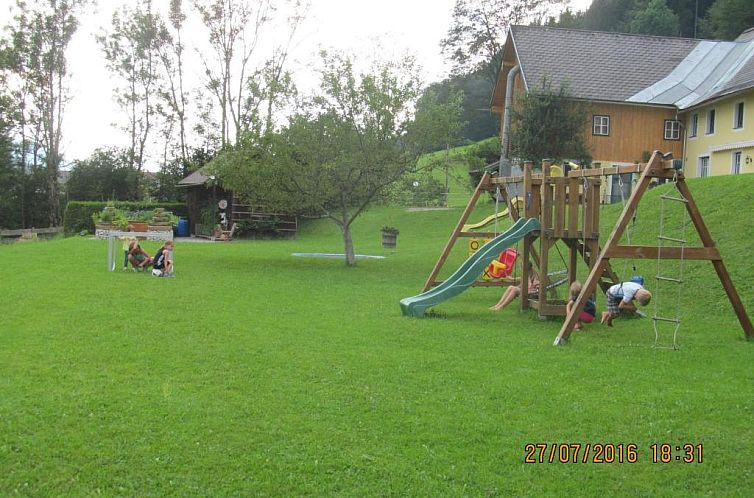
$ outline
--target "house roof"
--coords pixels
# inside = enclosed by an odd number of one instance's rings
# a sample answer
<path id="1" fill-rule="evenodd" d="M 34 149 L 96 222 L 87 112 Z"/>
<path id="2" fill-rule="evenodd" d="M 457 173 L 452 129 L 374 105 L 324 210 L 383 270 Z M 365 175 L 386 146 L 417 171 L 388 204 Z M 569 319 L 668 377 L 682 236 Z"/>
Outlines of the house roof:
<path id="1" fill-rule="evenodd" d="M 545 77 L 556 87 L 566 82 L 573 97 L 587 100 L 608 101 L 625 101 L 642 90 L 665 78 L 699 44 L 699 40 L 674 37 L 664 37 L 567 29 L 542 26 L 512 26 L 509 37 L 513 44 L 528 91 L 540 87 Z"/>
<path id="2" fill-rule="evenodd" d="M 743 90 L 754 87 L 754 39 L 746 39 L 746 41 L 719 41 L 703 40 L 663 79 L 630 97 L 629 102 L 652 103 L 673 105 L 682 110 Z"/>
<path id="3" fill-rule="evenodd" d="M 183 179 L 178 182 L 178 187 L 187 187 L 192 186 L 203 185 L 207 183 L 210 179 L 210 177 L 206 176 L 200 168 L 199 170 L 195 171 Z"/>

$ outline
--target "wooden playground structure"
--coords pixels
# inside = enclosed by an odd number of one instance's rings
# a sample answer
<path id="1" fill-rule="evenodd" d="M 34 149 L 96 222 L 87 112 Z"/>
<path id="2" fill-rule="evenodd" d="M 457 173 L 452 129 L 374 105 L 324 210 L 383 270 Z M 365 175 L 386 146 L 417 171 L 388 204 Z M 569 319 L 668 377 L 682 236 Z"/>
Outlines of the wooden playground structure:
<path id="1" fill-rule="evenodd" d="M 604 168 L 572 170 L 565 176 L 553 176 L 553 171 L 562 174 L 547 161 L 542 162 L 541 173 L 533 173 L 533 163 L 525 163 L 522 176 L 496 178 L 485 172 L 423 287 L 423 293 L 441 283 L 437 278 L 457 240 L 464 237 L 495 237 L 498 233 L 464 231 L 464 226 L 482 194 L 491 191 L 505 202 L 511 219 L 534 218 L 539 220 L 541 229 L 525 236 L 521 253 L 521 310 L 536 309 L 540 317 L 565 315 L 565 320 L 554 345 L 560 345 L 568 339 L 587 300 L 594 296 L 598 285 L 603 293 L 612 285 L 621 281 L 611 265 L 611 259 L 642 259 L 671 260 L 707 260 L 711 262 L 748 339 L 754 339 L 754 329 L 720 255 L 684 179 L 679 162 L 674 162 L 670 156 L 655 151 L 647 164 Z M 702 242 L 702 247 L 686 247 L 688 241 L 659 235 L 657 245 L 620 245 L 620 240 L 632 219 L 643 196 L 654 180 L 673 182 L 680 195 L 676 197 L 666 196 L 661 198 L 682 203 Z M 602 177 L 628 173 L 640 175 L 618 220 L 604 246 L 600 247 L 600 186 Z M 550 291 L 556 284 L 577 281 L 577 263 L 581 257 L 589 272 L 571 313 L 566 316 L 565 302 L 552 299 Z M 566 247 L 567 257 L 561 257 L 565 266 L 565 277 L 552 283 L 550 250 L 560 242 Z M 527 298 L 529 262 L 541 278 L 538 298 Z M 520 185 L 523 196 L 523 210 L 509 193 L 513 185 Z M 473 286 L 508 286 L 519 282 L 479 280 Z M 682 284 L 682 279 L 658 275 L 654 278 L 659 285 L 660 281 Z M 663 317 L 654 315 L 652 321 L 680 323 L 679 317 Z"/>

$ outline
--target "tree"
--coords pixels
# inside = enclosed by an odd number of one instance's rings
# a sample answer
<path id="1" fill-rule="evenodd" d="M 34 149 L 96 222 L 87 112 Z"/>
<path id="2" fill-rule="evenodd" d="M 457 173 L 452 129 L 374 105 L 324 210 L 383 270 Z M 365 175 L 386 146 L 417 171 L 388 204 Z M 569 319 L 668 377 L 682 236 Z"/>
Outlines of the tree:
<path id="1" fill-rule="evenodd" d="M 139 0 L 134 10 L 125 6 L 113 14 L 111 32 L 97 37 L 108 63 L 108 69 L 123 81 L 123 85 L 115 91 L 118 104 L 127 112 L 128 124 L 125 128 L 130 137 L 129 158 L 130 166 L 141 172 L 144 166 L 145 154 L 157 111 L 154 95 L 161 91 L 160 53 L 164 51 L 164 46 L 168 41 L 169 36 L 161 18 L 153 12 L 151 0 Z"/>
<path id="2" fill-rule="evenodd" d="M 209 39 L 214 61 L 203 60 L 206 78 L 206 86 L 215 98 L 220 111 L 220 145 L 223 147 L 236 141 L 249 132 L 260 136 L 272 130 L 275 113 L 297 94 L 291 75 L 286 69 L 289 51 L 297 31 L 305 19 L 310 4 L 303 0 L 287 0 L 273 3 L 269 0 L 195 0 L 195 4 L 209 33 Z M 264 40 L 273 47 L 269 58 L 254 56 L 259 39 L 265 36 L 264 30 L 269 24 L 275 30 Z M 280 24 L 272 23 L 277 19 L 273 17 L 277 10 L 285 12 L 285 28 Z"/>
<path id="3" fill-rule="evenodd" d="M 453 20 L 446 38 L 441 41 L 442 52 L 454 63 L 453 74 L 463 74 L 485 68 L 491 68 L 488 77 L 494 84 L 500 66 L 504 40 L 510 26 L 527 22 L 543 22 L 554 8 L 563 4 L 565 0 L 456 0 L 453 12 Z"/>
<path id="4" fill-rule="evenodd" d="M 538 165 L 544 158 L 559 161 L 564 159 L 575 160 L 585 164 L 591 163 L 591 155 L 586 144 L 584 135 L 587 118 L 585 109 L 576 101 L 570 99 L 567 88 L 563 86 L 554 91 L 549 81 L 543 81 L 541 89 L 527 93 L 519 100 L 513 108 L 511 128 L 511 140 L 514 156 L 522 160 L 529 160 Z"/>
<path id="5" fill-rule="evenodd" d="M 584 17 L 583 26 L 585 29 L 598 31 L 627 31 L 626 26 L 627 21 L 630 20 L 631 13 L 635 6 L 634 0 L 593 0 L 592 4 L 586 12 Z"/>
<path id="6" fill-rule="evenodd" d="M 630 32 L 639 34 L 663 36 L 678 36 L 680 29 L 679 17 L 669 8 L 664 0 L 650 0 L 645 9 L 635 12 L 629 24 Z"/>
<path id="7" fill-rule="evenodd" d="M 255 202 L 263 202 L 274 209 L 289 211 L 296 210 L 327 217 L 340 228 L 343 240 L 346 265 L 355 265 L 351 226 L 361 213 L 391 184 L 407 172 L 414 170 L 420 153 L 447 140 L 430 129 L 435 121 L 428 116 L 440 117 L 432 105 L 421 106 L 414 120 L 412 112 L 421 89 L 413 60 L 407 59 L 393 63 L 378 63 L 366 74 L 357 74 L 349 57 L 324 54 L 320 90 L 299 113 L 293 115 L 283 130 L 265 135 L 262 144 L 244 142 L 220 155 L 211 165 L 212 171 L 220 178 L 225 186 Z"/>
<path id="8" fill-rule="evenodd" d="M 14 94 L 19 108 L 19 124 L 22 138 L 20 163 L 25 172 L 27 166 L 35 169 L 41 160 L 45 165 L 48 222 L 50 226 L 60 226 L 61 214 L 58 180 L 62 154 L 61 147 L 63 115 L 68 96 L 67 80 L 68 74 L 66 50 L 78 26 L 77 13 L 86 4 L 87 0 L 46 0 L 31 7 L 19 0 L 17 4 L 17 14 L 10 28 L 12 44 L 8 49 L 11 61 L 9 65 L 19 82 Z M 27 160 L 27 152 L 33 150 L 32 161 Z M 27 142 L 29 134 L 34 138 Z M 35 178 L 40 177 L 36 171 Z"/>
<path id="9" fill-rule="evenodd" d="M 9 124 L 4 116 L 6 103 L 4 99 L 0 99 L 0 190 L 3 194 L 0 197 L 0 228 L 15 228 L 21 226 L 20 213 L 18 207 L 19 201 L 18 197 L 20 182 L 18 176 L 19 173 L 14 164 L 13 157 L 13 145 L 10 136 L 10 128 Z"/>
<path id="10" fill-rule="evenodd" d="M 499 128 L 499 119 L 489 111 L 490 97 L 494 89 L 494 83 L 487 77 L 489 68 L 466 74 L 454 75 L 440 82 L 430 84 L 426 91 L 435 91 L 440 102 L 449 102 L 455 94 L 462 94 L 460 121 L 463 125 L 459 131 L 460 138 L 475 142 L 496 135 Z"/>
<path id="11" fill-rule="evenodd" d="M 163 112 L 169 125 L 176 121 L 178 125 L 179 151 L 181 160 L 184 164 L 188 159 L 188 150 L 186 140 L 186 123 L 187 119 L 186 110 L 188 97 L 184 85 L 184 64 L 183 53 L 185 48 L 182 35 L 186 16 L 183 10 L 182 0 L 170 0 L 168 19 L 172 30 L 172 34 L 166 30 L 161 37 L 165 43 L 161 43 L 156 46 L 164 70 L 167 86 L 161 93 L 163 99 L 167 104 L 168 111 Z M 171 134 L 166 130 L 166 148 Z"/>
<path id="12" fill-rule="evenodd" d="M 430 144 L 444 145 L 446 151 L 440 160 L 438 164 L 432 163 L 428 164 L 428 168 L 440 167 L 444 174 L 444 194 L 443 205 L 447 207 L 447 200 L 449 192 L 449 183 L 450 169 L 449 148 L 458 144 L 460 140 L 459 134 L 464 123 L 459 120 L 462 111 L 463 93 L 457 90 L 448 95 L 444 99 L 440 100 L 436 92 L 427 89 L 422 95 L 417 104 L 417 111 L 414 123 L 415 127 L 425 133 L 424 142 Z"/>
<path id="13" fill-rule="evenodd" d="M 679 18 L 680 36 L 685 37 L 697 37 L 701 34 L 698 30 L 698 18 L 703 18 L 714 0 L 667 0 L 667 5 Z"/>
<path id="14" fill-rule="evenodd" d="M 736 38 L 745 30 L 754 26 L 754 1 L 750 0 L 716 0 L 709 9 L 701 24 L 702 31 L 705 36 L 718 39 L 728 40 L 732 40 Z"/>
<path id="15" fill-rule="evenodd" d="M 66 186 L 69 199 L 98 201 L 113 200 L 137 200 L 141 197 L 139 192 L 140 174 L 130 163 L 130 151 L 113 148 L 97 149 L 88 159 L 76 161 L 70 173 Z"/>
<path id="16" fill-rule="evenodd" d="M 232 136 L 237 140 L 242 130 L 242 108 L 246 86 L 248 65 L 257 45 L 259 35 L 262 28 L 269 20 L 268 16 L 270 8 L 269 0 L 256 0 L 253 5 L 246 0 L 195 0 L 194 4 L 201 15 L 202 20 L 209 32 L 209 43 L 215 55 L 214 68 L 211 62 L 203 59 L 208 88 L 216 98 L 220 109 L 221 147 L 230 143 L 232 125 Z"/>

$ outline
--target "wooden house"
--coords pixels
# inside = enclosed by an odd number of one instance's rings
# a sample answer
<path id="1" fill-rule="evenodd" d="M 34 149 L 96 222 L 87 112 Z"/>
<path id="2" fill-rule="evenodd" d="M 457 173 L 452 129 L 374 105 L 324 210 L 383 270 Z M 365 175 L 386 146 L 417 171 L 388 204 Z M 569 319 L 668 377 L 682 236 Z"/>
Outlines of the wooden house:
<path id="1" fill-rule="evenodd" d="M 682 156 L 683 143 L 678 111 L 675 105 L 632 100 L 633 96 L 667 76 L 677 64 L 693 50 L 699 40 L 670 37 L 662 37 L 565 29 L 540 26 L 512 26 L 504 47 L 503 60 L 492 101 L 492 111 L 504 117 L 507 88 L 512 87 L 511 102 L 515 105 L 516 99 L 524 93 L 540 89 L 546 79 L 554 89 L 566 84 L 571 98 L 587 106 L 589 118 L 585 125 L 585 135 L 595 165 L 604 167 L 628 165 L 646 161 L 652 150 L 672 151 L 677 158 Z M 619 200 L 616 187 L 618 181 L 630 187 L 632 173 L 623 177 L 615 176 L 613 185 L 607 184 L 607 202 Z M 508 84 L 509 73 L 514 79 Z"/>

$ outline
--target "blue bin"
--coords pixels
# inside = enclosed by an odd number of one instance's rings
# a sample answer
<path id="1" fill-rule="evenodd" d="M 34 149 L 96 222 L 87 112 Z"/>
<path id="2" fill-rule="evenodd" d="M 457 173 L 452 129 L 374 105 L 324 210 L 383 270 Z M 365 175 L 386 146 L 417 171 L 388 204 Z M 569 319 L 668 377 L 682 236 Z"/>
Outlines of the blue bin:
<path id="1" fill-rule="evenodd" d="M 184 218 L 180 218 L 176 228 L 176 235 L 179 237 L 186 237 L 190 236 L 189 225 L 188 219 Z"/>

